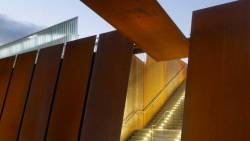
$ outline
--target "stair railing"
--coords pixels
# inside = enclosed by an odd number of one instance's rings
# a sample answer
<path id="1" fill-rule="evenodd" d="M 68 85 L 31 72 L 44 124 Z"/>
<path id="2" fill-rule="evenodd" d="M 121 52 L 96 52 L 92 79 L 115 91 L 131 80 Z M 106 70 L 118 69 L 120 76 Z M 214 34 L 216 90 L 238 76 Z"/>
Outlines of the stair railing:
<path id="1" fill-rule="evenodd" d="M 142 113 L 143 114 L 149 109 L 154 106 L 154 103 L 159 100 L 159 97 L 164 94 L 164 90 L 168 88 L 168 87 L 171 83 L 172 82 L 176 79 L 174 78 L 178 78 L 176 77 L 179 76 L 184 70 L 185 72 L 186 66 L 183 66 L 172 78 L 168 81 L 158 93 L 155 97 L 156 98 L 153 98 L 149 104 L 141 110 L 137 110 L 129 114 L 123 121 L 123 126 L 127 126 L 125 125 L 136 115 L 138 115 Z"/>

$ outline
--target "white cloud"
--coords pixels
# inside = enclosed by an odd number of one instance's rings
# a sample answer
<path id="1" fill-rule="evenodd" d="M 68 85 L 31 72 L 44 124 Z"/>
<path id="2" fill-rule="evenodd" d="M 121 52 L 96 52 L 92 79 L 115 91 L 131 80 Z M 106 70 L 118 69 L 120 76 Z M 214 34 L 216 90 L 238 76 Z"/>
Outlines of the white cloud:
<path id="1" fill-rule="evenodd" d="M 41 27 L 33 24 L 27 23 L 19 22 L 11 19 L 4 15 L 0 14 L 0 45 L 4 44 L 8 42 L 10 42 L 17 39 L 30 34 L 39 30 L 43 28 Z"/>

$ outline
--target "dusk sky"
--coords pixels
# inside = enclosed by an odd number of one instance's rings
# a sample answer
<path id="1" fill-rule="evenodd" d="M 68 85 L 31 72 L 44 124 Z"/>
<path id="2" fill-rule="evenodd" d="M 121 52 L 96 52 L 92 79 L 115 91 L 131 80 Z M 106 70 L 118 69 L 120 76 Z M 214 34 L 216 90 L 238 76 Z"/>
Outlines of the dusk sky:
<path id="1" fill-rule="evenodd" d="M 4 43 L 12 41 L 16 39 L 34 32 L 47 27 L 77 16 L 79 17 L 79 33 L 81 37 L 84 37 L 110 31 L 115 29 L 97 15 L 87 7 L 79 0 L 1 0 L 0 7 L 0 45 Z M 186 36 L 189 36 L 190 32 L 191 25 L 192 11 L 207 7 L 208 7 L 233 1 L 235 0 L 159 0 L 160 3 L 167 12 Z"/>

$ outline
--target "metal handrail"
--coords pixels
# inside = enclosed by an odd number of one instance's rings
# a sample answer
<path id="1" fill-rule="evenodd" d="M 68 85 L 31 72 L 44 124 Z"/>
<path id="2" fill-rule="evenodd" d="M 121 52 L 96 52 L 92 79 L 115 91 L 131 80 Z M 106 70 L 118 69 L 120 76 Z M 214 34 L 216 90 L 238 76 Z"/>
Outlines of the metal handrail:
<path id="1" fill-rule="evenodd" d="M 183 67 L 170 79 L 158 93 L 154 98 L 155 99 L 152 99 L 150 103 L 145 107 L 141 110 L 138 110 L 131 113 L 123 120 L 123 125 L 126 125 L 133 117 L 139 113 L 143 113 L 148 110 L 148 109 L 154 105 L 154 104 L 159 98 L 162 94 L 164 94 L 163 92 L 169 85 L 180 73 L 186 69 L 186 66 Z"/>

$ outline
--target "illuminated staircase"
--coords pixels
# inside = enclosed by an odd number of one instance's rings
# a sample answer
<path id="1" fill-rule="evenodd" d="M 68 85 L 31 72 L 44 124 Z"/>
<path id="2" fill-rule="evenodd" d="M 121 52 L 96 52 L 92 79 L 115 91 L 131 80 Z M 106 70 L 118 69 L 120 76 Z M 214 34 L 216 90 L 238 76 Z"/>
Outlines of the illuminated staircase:
<path id="1" fill-rule="evenodd" d="M 156 115 L 145 129 L 142 129 L 136 132 L 132 135 L 128 141 L 180 141 L 181 139 L 181 135 L 183 116 L 184 103 L 185 93 L 185 83 L 183 83 L 166 103 L 162 108 Z"/>

